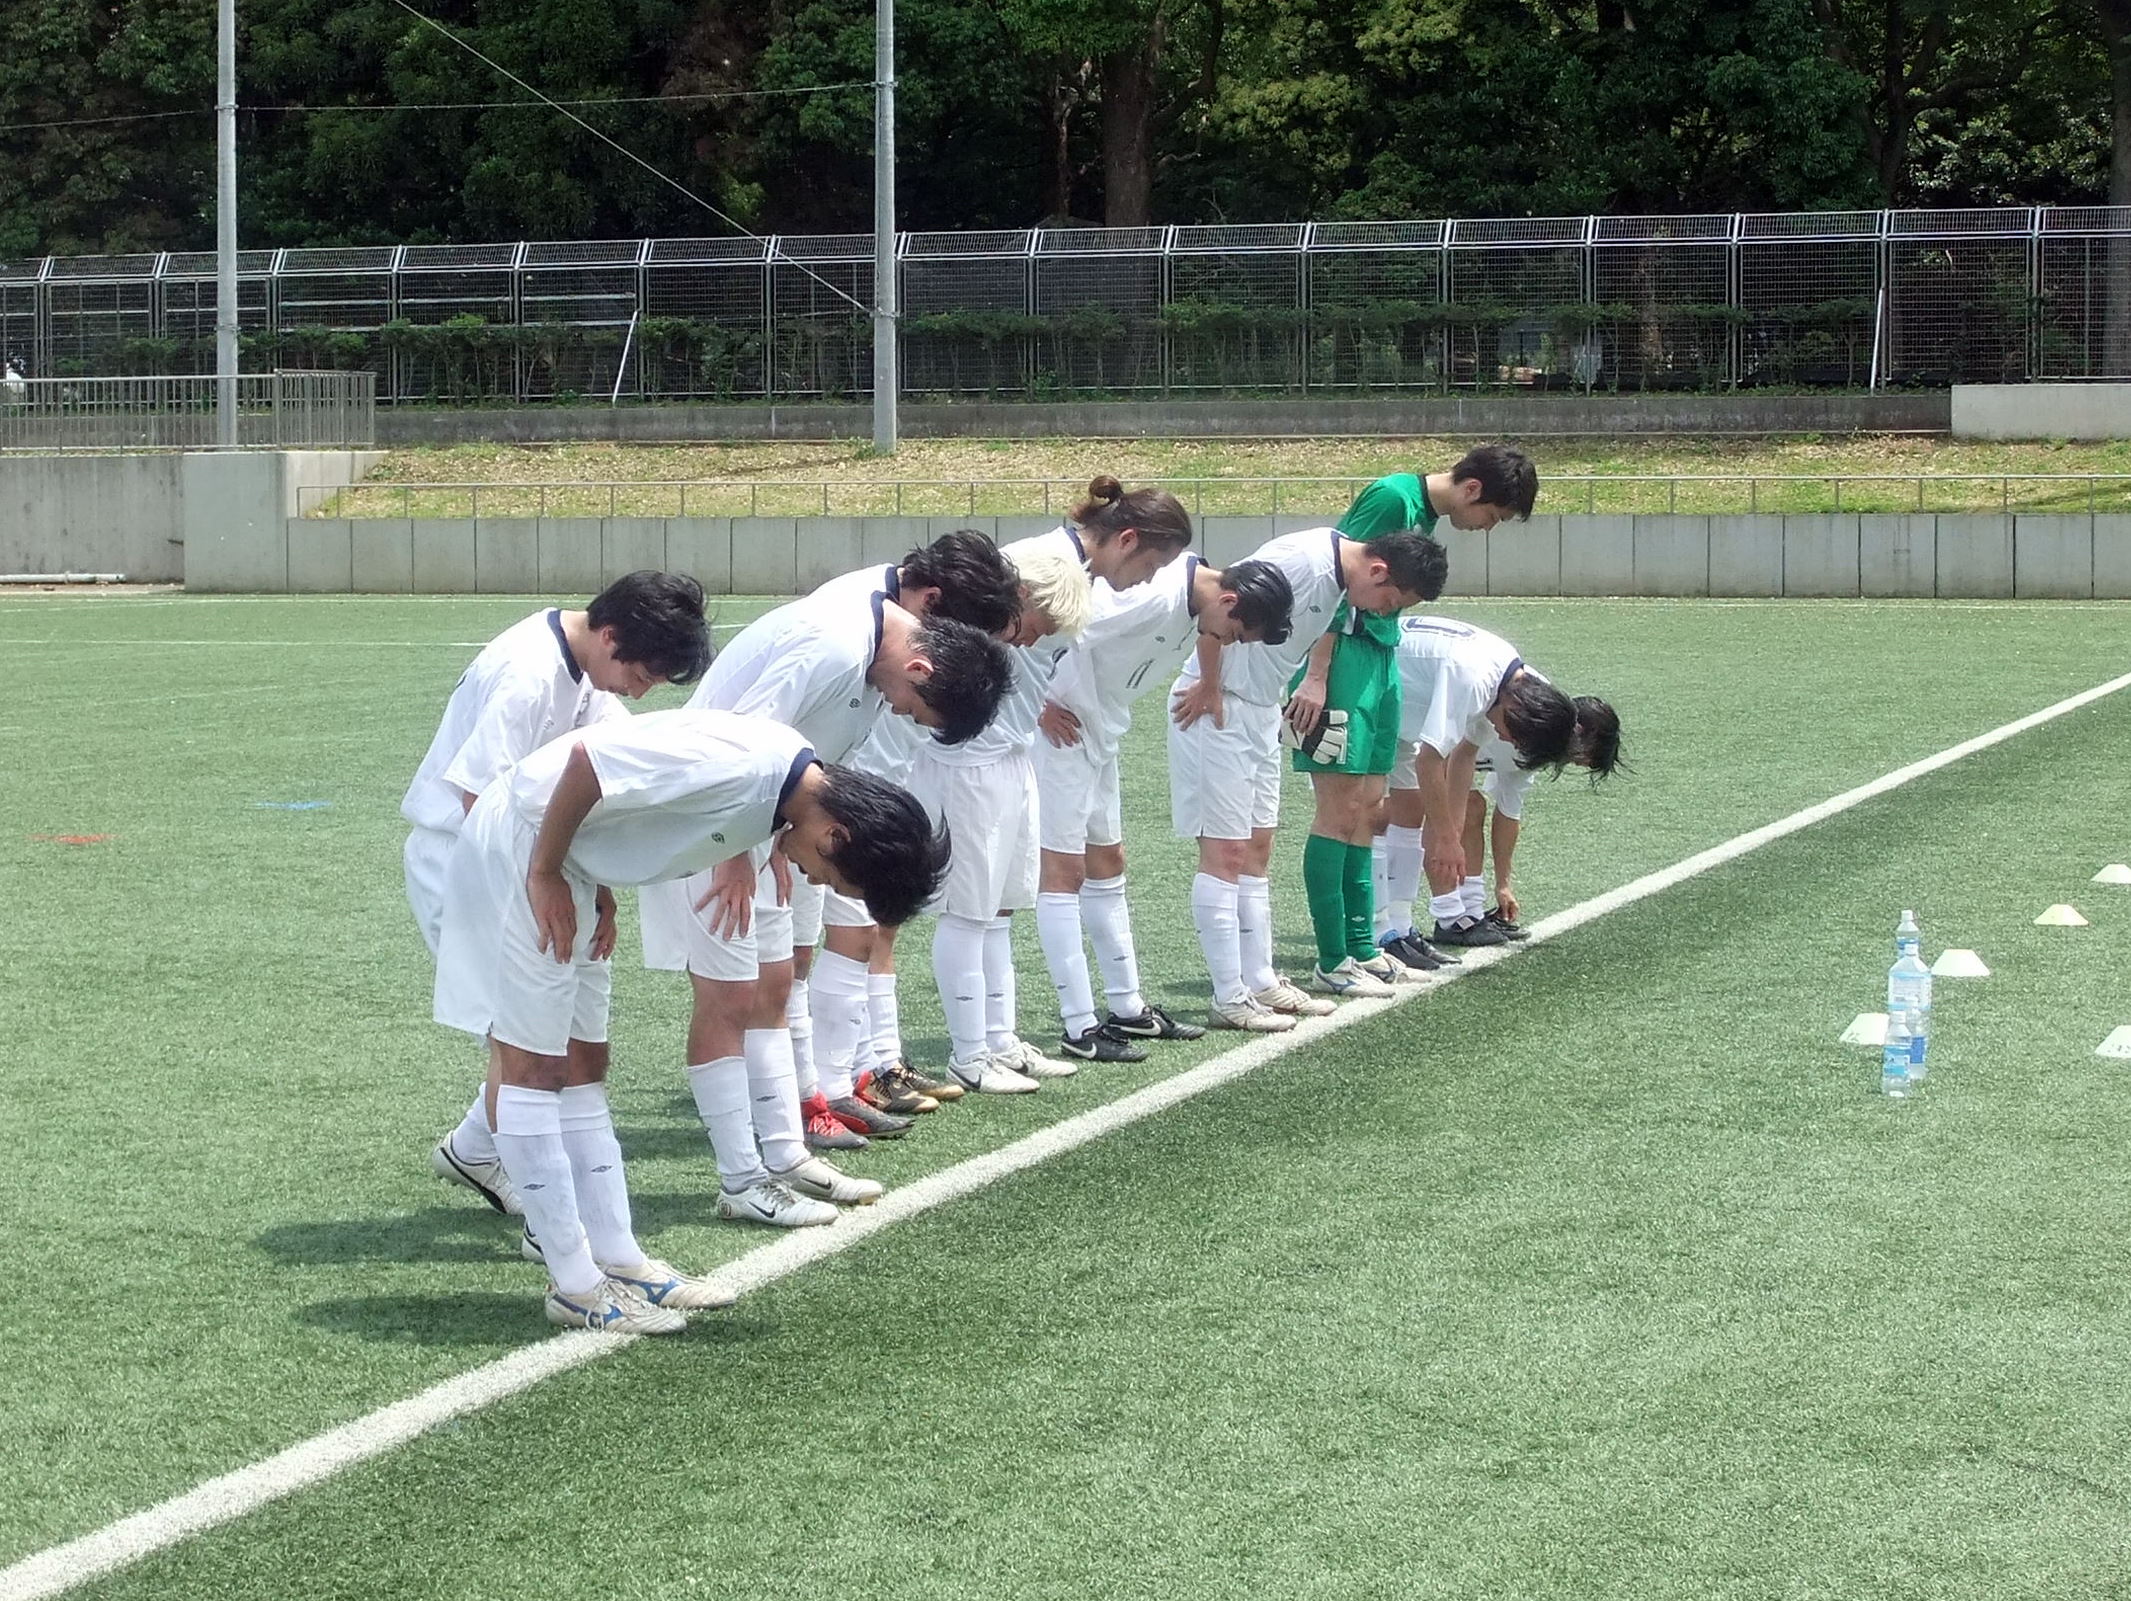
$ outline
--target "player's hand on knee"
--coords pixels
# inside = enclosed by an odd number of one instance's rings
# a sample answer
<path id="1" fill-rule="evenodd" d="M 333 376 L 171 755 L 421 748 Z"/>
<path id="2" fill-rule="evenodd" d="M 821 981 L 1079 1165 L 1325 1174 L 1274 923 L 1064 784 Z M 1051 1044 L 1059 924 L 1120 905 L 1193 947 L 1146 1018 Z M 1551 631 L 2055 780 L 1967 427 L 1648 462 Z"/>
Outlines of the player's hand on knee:
<path id="1" fill-rule="evenodd" d="M 1209 715 L 1217 729 L 1225 728 L 1225 712 L 1221 692 L 1201 678 L 1173 696 L 1171 710 L 1172 720 L 1178 728 L 1188 728 Z"/>
<path id="2" fill-rule="evenodd" d="M 597 961 L 610 960 L 617 940 L 617 903 L 611 888 L 602 885 L 597 888 L 595 901 L 596 913 L 595 931 L 588 948 L 590 959 Z"/>
<path id="3" fill-rule="evenodd" d="M 743 854 L 721 863 L 712 870 L 709 887 L 695 903 L 695 910 L 700 913 L 708 911 L 707 926 L 713 935 L 722 939 L 737 939 L 749 933 L 756 874 L 750 856 Z"/>
<path id="4" fill-rule="evenodd" d="M 780 847 L 773 847 L 768 862 L 778 905 L 785 906 L 790 904 L 793 887 L 792 864 Z"/>
<path id="5" fill-rule="evenodd" d="M 536 870 L 527 876 L 527 894 L 537 933 L 537 949 L 543 953 L 551 953 L 559 963 L 567 964 L 573 959 L 576 930 L 575 902 L 568 883 L 560 872 L 541 872 Z"/>
<path id="6" fill-rule="evenodd" d="M 1074 713 L 1056 702 L 1046 702 L 1039 715 L 1038 725 L 1054 746 L 1064 748 L 1080 745 L 1082 736 L 1080 721 Z"/>

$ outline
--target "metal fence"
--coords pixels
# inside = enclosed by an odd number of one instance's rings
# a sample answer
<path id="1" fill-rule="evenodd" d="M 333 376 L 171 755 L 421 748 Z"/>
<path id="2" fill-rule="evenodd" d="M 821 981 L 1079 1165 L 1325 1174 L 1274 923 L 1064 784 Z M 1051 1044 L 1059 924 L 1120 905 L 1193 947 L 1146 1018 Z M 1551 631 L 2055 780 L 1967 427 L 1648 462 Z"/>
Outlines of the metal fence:
<path id="1" fill-rule="evenodd" d="M 1511 388 L 1621 390 L 2131 378 L 2131 206 L 1938 211 L 1444 220 L 910 233 L 898 241 L 905 390 L 915 395 L 1033 398 Z M 371 370 L 387 401 L 696 398 L 723 400 L 857 397 L 870 391 L 870 235 L 250 251 L 240 257 L 242 339 L 248 365 Z M 41 376 L 198 369 L 213 340 L 213 258 L 201 253 L 0 261 L 0 350 Z"/>
<path id="2" fill-rule="evenodd" d="M 350 487 L 316 486 L 299 489 L 299 515 L 338 519 L 805 517 L 931 517 L 1062 516 L 1087 492 L 1081 480 L 1005 479 L 792 481 L 748 479 L 591 482 L 367 482 Z M 2131 511 L 2131 474 L 1860 474 L 1656 475 L 1546 474 L 1539 511 L 1549 515 L 1685 515 Z M 1366 477 L 1264 477 L 1162 478 L 1195 516 L 1337 517 L 1371 480 Z"/>
<path id="3" fill-rule="evenodd" d="M 0 450 L 209 450 L 217 448 L 217 378 L 208 376 L 30 378 L 0 375 Z M 238 377 L 238 447 L 367 448 L 375 443 L 375 375 L 369 372 L 279 371 Z"/>

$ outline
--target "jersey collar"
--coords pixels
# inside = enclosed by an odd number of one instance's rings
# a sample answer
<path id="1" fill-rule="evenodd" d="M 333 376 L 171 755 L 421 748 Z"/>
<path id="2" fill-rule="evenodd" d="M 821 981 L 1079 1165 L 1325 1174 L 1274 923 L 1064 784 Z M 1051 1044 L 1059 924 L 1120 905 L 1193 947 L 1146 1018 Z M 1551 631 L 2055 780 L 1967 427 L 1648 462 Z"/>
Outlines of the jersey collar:
<path id="1" fill-rule="evenodd" d="M 1195 620 L 1200 610 L 1196 597 L 1195 579 L 1197 571 L 1203 563 L 1201 558 L 1195 553 L 1187 553 L 1185 567 L 1185 583 L 1187 607 L 1187 614 Z"/>
<path id="2" fill-rule="evenodd" d="M 900 602 L 900 568 L 891 563 L 887 568 L 886 578 L 881 592 L 887 600 Z"/>
<path id="3" fill-rule="evenodd" d="M 1338 530 L 1331 530 L 1331 546 L 1335 577 L 1342 595 L 1346 592 L 1347 586 L 1341 556 L 1341 543 L 1342 537 Z"/>
<path id="4" fill-rule="evenodd" d="M 809 746 L 802 746 L 791 765 L 781 787 L 776 810 L 776 819 L 780 826 L 785 825 L 784 810 L 808 768 L 818 763 L 814 750 Z"/>
<path id="5" fill-rule="evenodd" d="M 583 671 L 571 648 L 561 621 L 561 612 L 558 607 L 547 611 L 547 621 L 561 652 L 563 660 L 573 682 L 582 682 Z"/>
<path id="6" fill-rule="evenodd" d="M 1507 685 L 1524 666 L 1521 657 L 1513 657 L 1498 681 L 1496 689 L 1490 701 L 1490 707 L 1498 703 Z"/>
<path id="7" fill-rule="evenodd" d="M 1068 521 L 1062 525 L 1062 529 L 1073 547 L 1076 557 L 1084 568 L 1088 565 L 1088 560 L 1082 540 L 1076 528 Z"/>

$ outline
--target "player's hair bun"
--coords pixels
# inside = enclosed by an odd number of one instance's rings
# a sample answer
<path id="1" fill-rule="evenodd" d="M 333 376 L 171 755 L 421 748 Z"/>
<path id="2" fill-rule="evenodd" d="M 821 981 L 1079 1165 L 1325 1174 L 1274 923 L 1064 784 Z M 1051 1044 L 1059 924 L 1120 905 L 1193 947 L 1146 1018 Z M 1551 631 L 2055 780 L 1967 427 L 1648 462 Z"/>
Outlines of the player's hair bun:
<path id="1" fill-rule="evenodd" d="M 1087 493 L 1092 501 L 1108 504 L 1117 502 L 1124 497 L 1124 489 L 1120 482 L 1113 477 L 1102 475 L 1092 480 Z"/>

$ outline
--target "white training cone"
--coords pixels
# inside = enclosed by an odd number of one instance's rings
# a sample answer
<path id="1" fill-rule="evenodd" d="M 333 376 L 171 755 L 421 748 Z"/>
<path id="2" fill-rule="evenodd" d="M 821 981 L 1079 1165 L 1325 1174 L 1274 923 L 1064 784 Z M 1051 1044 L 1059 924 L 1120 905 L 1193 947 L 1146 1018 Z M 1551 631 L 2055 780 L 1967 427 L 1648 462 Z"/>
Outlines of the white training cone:
<path id="1" fill-rule="evenodd" d="M 2131 865 L 2121 864 L 2112 864 L 2104 867 L 2092 877 L 2091 883 L 2115 885 L 2131 885 Z"/>
<path id="2" fill-rule="evenodd" d="M 1884 1012 L 1858 1015 L 1840 1037 L 1840 1043 L 1875 1047 L 1884 1046 L 1889 1017 Z"/>
<path id="3" fill-rule="evenodd" d="M 2050 906 L 2034 920 L 2035 926 L 2052 926 L 2071 927 L 2088 926 L 2088 920 L 2070 905 L 2061 903 Z"/>
<path id="4" fill-rule="evenodd" d="M 1932 964 L 1930 971 L 1934 977 L 1967 978 L 1985 978 L 1991 976 L 1991 971 L 1974 950 L 1949 948 Z"/>
<path id="5" fill-rule="evenodd" d="M 2131 1025 L 2117 1027 L 2095 1051 L 2095 1055 L 2106 1058 L 2131 1060 Z"/>

